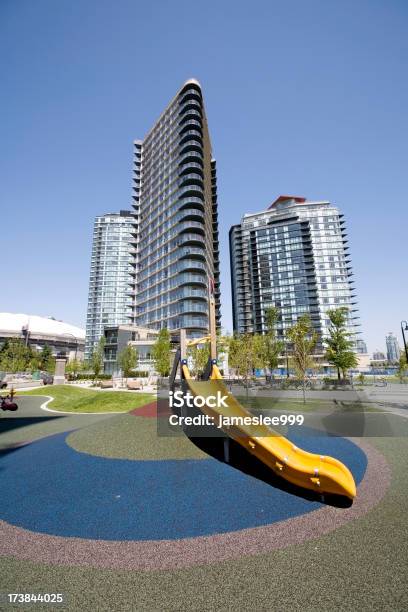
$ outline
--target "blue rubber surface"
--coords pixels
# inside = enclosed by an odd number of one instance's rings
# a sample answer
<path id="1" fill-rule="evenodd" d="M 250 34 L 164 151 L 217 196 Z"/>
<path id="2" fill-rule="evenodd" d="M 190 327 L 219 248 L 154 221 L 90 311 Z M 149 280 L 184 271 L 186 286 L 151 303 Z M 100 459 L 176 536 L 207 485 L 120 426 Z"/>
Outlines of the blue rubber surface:
<path id="1" fill-rule="evenodd" d="M 77 452 L 65 443 L 65 437 L 69 434 L 63 433 L 33 443 L 0 457 L 0 518 L 9 523 L 34 531 L 53 535 L 112 540 L 176 539 L 221 533 L 264 525 L 313 511 L 322 505 L 317 502 L 312 502 L 276 488 L 213 459 L 193 460 L 135 461 L 97 457 Z M 349 441 L 339 437 L 295 438 L 291 436 L 294 442 L 306 450 L 322 454 L 331 454 L 345 463 L 352 472 L 357 484 L 363 477 L 368 462 L 362 450 Z"/>

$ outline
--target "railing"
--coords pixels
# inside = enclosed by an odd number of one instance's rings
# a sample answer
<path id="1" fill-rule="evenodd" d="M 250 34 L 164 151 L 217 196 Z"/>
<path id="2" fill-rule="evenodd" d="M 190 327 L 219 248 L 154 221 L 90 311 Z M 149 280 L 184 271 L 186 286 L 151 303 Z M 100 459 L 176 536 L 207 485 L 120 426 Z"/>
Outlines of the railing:
<path id="1" fill-rule="evenodd" d="M 190 180 L 197 180 L 201 182 L 199 183 L 203 183 L 203 178 L 201 174 L 195 173 L 190 173 L 184 175 L 178 179 L 178 185 L 182 185 L 185 181 Z"/>
<path id="2" fill-rule="evenodd" d="M 187 288 L 187 287 L 180 290 L 177 294 L 177 299 L 194 298 L 207 299 L 208 295 L 206 290 L 201 289 Z"/>
<path id="3" fill-rule="evenodd" d="M 188 259 L 184 259 L 179 262 L 178 266 L 178 270 L 181 272 L 191 268 L 200 269 L 207 272 L 207 268 L 206 264 L 198 260 Z"/>
<path id="4" fill-rule="evenodd" d="M 184 193 L 188 193 L 192 192 L 203 193 L 203 189 L 202 188 L 198 186 L 193 185 L 191 186 L 186 186 L 179 189 L 178 193 L 179 197 L 182 197 Z M 204 193 L 202 199 L 204 200 Z M 195 197 L 197 196 L 192 196 Z"/>
<path id="5" fill-rule="evenodd" d="M 188 161 L 190 162 L 187 162 L 181 166 L 180 171 L 184 170 L 182 169 L 185 168 L 197 168 L 201 170 L 201 171 L 203 170 L 202 166 L 203 165 L 196 162 Z"/>
<path id="6" fill-rule="evenodd" d="M 185 195 L 180 198 L 180 202 L 183 206 L 187 204 L 194 204 L 196 203 L 202 205 L 200 206 L 204 206 L 204 203 L 202 199 L 194 196 L 185 196 Z M 182 202 L 182 200 L 185 200 L 185 202 Z"/>
<path id="7" fill-rule="evenodd" d="M 192 221 L 188 222 L 183 222 L 178 224 L 177 229 L 178 233 L 180 233 L 185 229 L 197 228 L 198 229 L 204 230 L 203 224 L 195 221 Z"/>
<path id="8" fill-rule="evenodd" d="M 204 285 L 207 286 L 207 279 L 205 275 L 199 274 L 195 274 L 181 273 L 178 277 L 178 284 L 180 285 L 182 284 L 199 283 Z"/>
<path id="9" fill-rule="evenodd" d="M 202 114 L 200 111 L 194 109 L 190 109 L 186 112 L 185 116 L 192 115 L 193 115 L 197 116 L 201 118 Z M 182 119 L 181 125 L 184 125 L 188 122 L 183 120 Z"/>
<path id="10" fill-rule="evenodd" d="M 180 317 L 180 326 L 184 328 L 195 327 L 197 327 L 207 329 L 208 325 L 208 318 L 200 317 L 190 317 L 185 315 Z"/>
<path id="11" fill-rule="evenodd" d="M 205 244 L 205 240 L 203 236 L 201 234 L 191 233 L 184 233 L 186 234 L 181 234 L 177 240 L 174 242 L 175 246 L 181 245 L 187 242 L 193 241 L 198 242 Z"/>
<path id="12" fill-rule="evenodd" d="M 198 121 L 195 119 L 189 119 L 183 123 L 180 129 L 180 134 L 182 134 L 186 126 L 190 125 L 194 126 L 198 126 L 201 130 L 202 125 L 200 121 Z"/>
<path id="13" fill-rule="evenodd" d="M 190 208 L 183 208 L 177 216 L 178 219 L 181 220 L 187 217 L 192 216 L 202 218 L 204 224 L 204 213 L 201 209 L 192 207 Z"/>
<path id="14" fill-rule="evenodd" d="M 193 255 L 199 255 L 203 257 L 205 257 L 205 250 L 201 248 L 197 248 L 191 247 L 192 248 L 188 248 L 180 249 L 176 255 L 180 258 Z"/>
<path id="15" fill-rule="evenodd" d="M 202 103 L 199 101 L 195 99 L 191 98 L 192 99 L 184 100 L 180 105 L 180 111 L 181 113 L 185 112 L 185 109 L 187 105 L 191 105 L 196 106 L 196 107 L 201 109 L 202 107 Z"/>

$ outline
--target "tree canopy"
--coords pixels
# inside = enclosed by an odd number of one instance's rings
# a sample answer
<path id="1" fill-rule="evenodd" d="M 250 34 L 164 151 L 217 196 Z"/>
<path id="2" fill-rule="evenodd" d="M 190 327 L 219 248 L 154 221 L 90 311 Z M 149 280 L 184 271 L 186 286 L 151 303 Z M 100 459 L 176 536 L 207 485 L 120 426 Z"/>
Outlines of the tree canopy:
<path id="1" fill-rule="evenodd" d="M 121 369 L 124 378 L 128 378 L 132 375 L 132 371 L 136 368 L 138 359 L 138 353 L 136 348 L 131 345 L 127 345 L 120 353 L 118 357 L 118 363 Z"/>
<path id="2" fill-rule="evenodd" d="M 302 381 L 303 385 L 303 400 L 305 403 L 305 387 L 307 370 L 315 365 L 313 357 L 313 353 L 317 343 L 317 334 L 313 327 L 309 314 L 304 314 L 298 318 L 297 322 L 292 327 L 287 330 L 287 337 L 291 344 L 291 361 L 295 370 Z"/>
<path id="3" fill-rule="evenodd" d="M 159 331 L 158 337 L 155 343 L 152 348 L 152 357 L 155 364 L 155 368 L 158 373 L 163 377 L 169 376 L 170 370 L 170 355 L 171 349 L 170 334 L 166 327 Z"/>
<path id="4" fill-rule="evenodd" d="M 347 370 L 357 366 L 358 362 L 357 358 L 353 349 L 354 345 L 353 334 L 347 330 L 348 307 L 339 307 L 339 308 L 328 310 L 327 315 L 330 321 L 329 332 L 329 336 L 324 339 L 326 350 L 325 356 L 328 362 L 337 368 L 338 379 L 340 379 L 340 372 L 345 377 Z"/>

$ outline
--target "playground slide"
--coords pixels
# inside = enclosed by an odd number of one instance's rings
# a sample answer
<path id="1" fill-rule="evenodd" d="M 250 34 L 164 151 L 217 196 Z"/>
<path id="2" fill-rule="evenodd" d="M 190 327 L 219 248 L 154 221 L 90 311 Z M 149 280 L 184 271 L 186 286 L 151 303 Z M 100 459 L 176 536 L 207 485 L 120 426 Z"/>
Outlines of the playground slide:
<path id="1" fill-rule="evenodd" d="M 278 475 L 293 484 L 323 494 L 334 494 L 346 496 L 352 499 L 356 496 L 356 486 L 352 475 L 346 466 L 338 460 L 329 456 L 322 456 L 305 451 L 297 447 L 286 438 L 264 425 L 234 425 L 223 429 L 225 433 L 258 458 Z M 216 395 L 218 390 L 227 396 L 227 407 L 221 407 L 211 408 L 206 405 L 199 410 L 218 420 L 220 415 L 227 417 L 248 417 L 252 414 L 240 404 L 234 396 L 230 394 L 222 379 L 218 367 L 214 365 L 210 381 L 205 382 L 193 380 L 186 365 L 182 365 L 183 373 L 192 395 Z"/>

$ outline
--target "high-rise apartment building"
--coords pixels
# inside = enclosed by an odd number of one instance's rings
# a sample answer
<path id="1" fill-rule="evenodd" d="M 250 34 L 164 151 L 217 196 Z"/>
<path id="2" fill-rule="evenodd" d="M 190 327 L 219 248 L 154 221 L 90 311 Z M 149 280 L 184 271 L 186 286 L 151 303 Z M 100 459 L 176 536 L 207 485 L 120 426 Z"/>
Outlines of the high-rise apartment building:
<path id="1" fill-rule="evenodd" d="M 344 218 L 338 209 L 327 201 L 308 201 L 302 197 L 280 196 L 266 211 L 244 215 L 240 224 L 232 227 L 230 231 L 230 249 L 234 331 L 242 333 L 265 333 L 265 310 L 271 306 L 277 306 L 280 312 L 280 319 L 277 326 L 278 335 L 282 337 L 287 329 L 294 324 L 300 315 L 309 313 L 320 338 L 326 335 L 329 323 L 326 310 L 345 305 L 349 309 L 348 328 L 355 333 L 357 316 L 356 299 L 351 278 L 352 274 Z"/>
<path id="2" fill-rule="evenodd" d="M 208 331 L 208 282 L 214 283 L 217 319 L 220 325 L 220 298 L 216 163 L 212 156 L 210 140 L 201 87 L 197 81 L 189 80 L 181 88 L 143 140 L 134 142 L 133 202 L 134 214 L 134 228 L 132 236 L 132 278 L 131 282 L 132 322 L 139 326 L 155 329 L 166 327 L 171 331 L 186 328 L 188 336 L 201 336 Z"/>
<path id="3" fill-rule="evenodd" d="M 356 352 L 360 354 L 367 354 L 368 352 L 366 342 L 362 339 L 357 339 L 356 344 Z"/>
<path id="4" fill-rule="evenodd" d="M 117 213 L 111 213 L 96 217 L 94 224 L 93 237 L 86 329 L 85 358 L 89 360 L 97 343 L 104 333 L 104 326 L 124 324 L 129 321 L 130 310 L 132 302 L 129 296 L 129 259 L 130 241 L 132 236 L 134 219 L 131 211 L 121 211 Z"/>
<path id="5" fill-rule="evenodd" d="M 401 351 L 396 336 L 390 332 L 386 337 L 386 341 L 387 359 L 389 363 L 398 362 L 399 360 Z"/>

